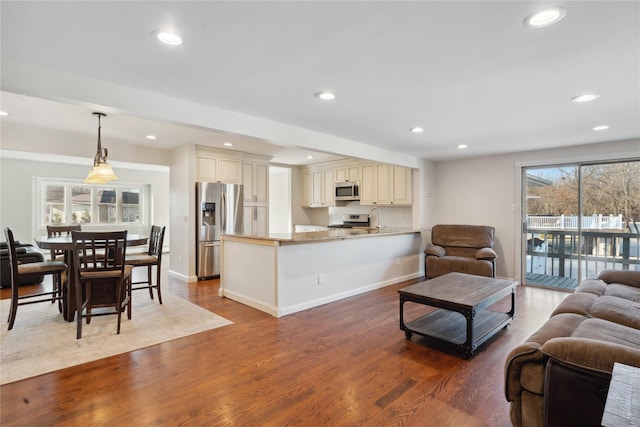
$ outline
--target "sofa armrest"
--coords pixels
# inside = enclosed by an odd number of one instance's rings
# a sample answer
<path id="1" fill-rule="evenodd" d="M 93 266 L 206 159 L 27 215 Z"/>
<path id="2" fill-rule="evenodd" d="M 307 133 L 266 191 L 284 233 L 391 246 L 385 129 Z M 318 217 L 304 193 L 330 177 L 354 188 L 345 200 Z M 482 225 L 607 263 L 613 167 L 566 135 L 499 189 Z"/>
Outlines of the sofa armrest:
<path id="1" fill-rule="evenodd" d="M 510 402 L 515 400 L 519 400 L 523 390 L 521 379 L 522 368 L 528 363 L 535 363 L 544 364 L 546 359 L 544 354 L 540 350 L 540 345 L 535 342 L 526 342 L 517 346 L 508 354 L 505 365 L 505 375 L 504 373 L 505 385 L 504 389 L 506 400 Z"/>
<path id="2" fill-rule="evenodd" d="M 603 270 L 598 276 L 599 279 L 607 283 L 618 283 L 640 288 L 640 272 L 631 270 Z"/>
<path id="3" fill-rule="evenodd" d="M 446 255 L 446 250 L 441 246 L 429 244 L 425 249 L 424 252 L 427 256 L 435 256 L 440 257 Z"/>
<path id="4" fill-rule="evenodd" d="M 486 247 L 488 248 L 484 248 L 478 249 L 475 253 L 475 258 L 479 260 L 493 260 L 497 258 L 497 255 L 493 249 Z"/>
<path id="5" fill-rule="evenodd" d="M 542 352 L 549 357 L 559 361 L 565 365 L 570 365 L 585 370 L 596 371 L 606 373 L 611 373 L 615 362 L 633 366 L 640 367 L 640 350 L 629 346 L 586 338 L 570 337 L 552 338 L 542 346 Z"/>

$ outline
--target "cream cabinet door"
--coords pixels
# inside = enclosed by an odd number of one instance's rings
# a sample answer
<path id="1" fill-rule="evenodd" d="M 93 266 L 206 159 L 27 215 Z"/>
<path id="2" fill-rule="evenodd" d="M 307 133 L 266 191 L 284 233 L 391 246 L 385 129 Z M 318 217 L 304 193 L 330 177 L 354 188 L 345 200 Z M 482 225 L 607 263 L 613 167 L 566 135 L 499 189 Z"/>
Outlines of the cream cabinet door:
<path id="1" fill-rule="evenodd" d="M 393 200 L 393 166 L 385 164 L 376 164 L 376 183 L 375 202 L 378 204 L 391 204 Z"/>
<path id="2" fill-rule="evenodd" d="M 254 187 L 255 201 L 259 203 L 268 203 L 269 199 L 269 195 L 268 191 L 269 185 L 269 168 L 268 164 L 254 164 Z"/>
<path id="3" fill-rule="evenodd" d="M 322 185 L 322 194 L 323 192 L 322 201 L 322 206 L 335 206 L 335 189 L 334 170 L 332 169 L 330 170 L 326 170 L 322 172 L 322 176 L 323 180 Z"/>
<path id="4" fill-rule="evenodd" d="M 225 183 L 240 183 L 240 161 L 235 159 L 221 158 L 219 160 L 219 170 L 218 181 Z"/>
<path id="5" fill-rule="evenodd" d="M 302 175 L 302 198 L 301 205 L 304 207 L 311 207 L 312 183 L 312 174 L 305 171 Z"/>
<path id="6" fill-rule="evenodd" d="M 343 167 L 335 169 L 335 182 L 351 182 L 360 180 L 360 166 L 351 166 L 349 167 Z"/>
<path id="7" fill-rule="evenodd" d="M 244 233 L 251 235 L 266 235 L 268 232 L 268 206 L 262 205 L 256 205 L 252 206 L 244 206 L 243 221 Z"/>
<path id="8" fill-rule="evenodd" d="M 197 180 L 201 181 L 218 182 L 218 159 L 211 157 L 197 157 Z"/>
<path id="9" fill-rule="evenodd" d="M 393 204 L 404 205 L 412 205 L 412 172 L 409 168 L 394 166 L 393 169 Z"/>
<path id="10" fill-rule="evenodd" d="M 377 183 L 376 164 L 370 164 L 368 165 L 364 165 L 361 170 L 362 172 L 360 183 L 360 203 L 364 205 L 368 205 L 375 204 L 377 200 L 375 196 L 377 191 Z"/>
<path id="11" fill-rule="evenodd" d="M 245 202 L 254 202 L 254 194 L 255 196 L 254 187 L 254 165 L 250 163 L 242 163 L 242 172 L 243 196 Z"/>
<path id="12" fill-rule="evenodd" d="M 311 175 L 312 184 L 311 182 L 311 195 L 310 206 L 314 207 L 318 207 L 322 205 L 323 189 L 322 183 L 323 183 L 323 172 L 313 172 Z"/>

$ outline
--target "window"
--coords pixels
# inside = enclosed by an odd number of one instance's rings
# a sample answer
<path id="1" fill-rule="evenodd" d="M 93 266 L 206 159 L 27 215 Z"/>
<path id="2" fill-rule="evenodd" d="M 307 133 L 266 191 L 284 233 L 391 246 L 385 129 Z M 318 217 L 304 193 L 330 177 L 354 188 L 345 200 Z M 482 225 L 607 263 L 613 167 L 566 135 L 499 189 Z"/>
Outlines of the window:
<path id="1" fill-rule="evenodd" d="M 145 194 L 149 194 L 149 185 L 114 184 L 110 183 L 100 186 L 83 184 L 82 182 L 53 180 L 42 178 L 36 178 L 36 183 L 38 190 L 38 210 L 39 214 L 38 223 L 41 228 L 51 224 L 73 223 L 80 224 L 102 225 L 127 224 L 145 225 Z"/>

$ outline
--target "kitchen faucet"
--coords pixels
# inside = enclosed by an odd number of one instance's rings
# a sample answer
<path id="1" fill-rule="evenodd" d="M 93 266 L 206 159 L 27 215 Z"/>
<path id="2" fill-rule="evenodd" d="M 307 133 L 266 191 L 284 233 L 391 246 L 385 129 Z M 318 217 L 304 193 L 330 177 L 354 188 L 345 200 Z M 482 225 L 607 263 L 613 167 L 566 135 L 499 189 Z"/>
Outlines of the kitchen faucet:
<path id="1" fill-rule="evenodd" d="M 370 215 L 370 218 L 375 209 L 376 212 L 377 210 L 376 223 L 376 227 L 377 229 L 381 229 L 381 220 L 380 211 L 378 207 L 374 207 L 370 209 L 369 217 Z"/>

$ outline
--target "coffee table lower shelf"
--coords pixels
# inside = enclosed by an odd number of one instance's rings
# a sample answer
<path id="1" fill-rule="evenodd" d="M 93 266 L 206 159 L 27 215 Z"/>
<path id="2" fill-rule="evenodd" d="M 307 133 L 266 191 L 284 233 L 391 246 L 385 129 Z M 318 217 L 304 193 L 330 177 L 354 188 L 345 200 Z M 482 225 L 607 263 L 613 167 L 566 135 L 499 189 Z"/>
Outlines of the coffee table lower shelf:
<path id="1" fill-rule="evenodd" d="M 483 310 L 476 312 L 472 318 L 468 319 L 462 313 L 443 309 L 438 309 L 419 318 L 404 324 L 401 328 L 405 331 L 405 337 L 409 340 L 414 332 L 431 340 L 438 344 L 450 348 L 457 352 L 461 352 L 465 357 L 470 358 L 478 347 L 490 338 L 498 331 L 508 325 L 513 318 L 511 314 L 498 312 L 490 310 Z M 468 337 L 470 332 L 473 337 Z"/>

